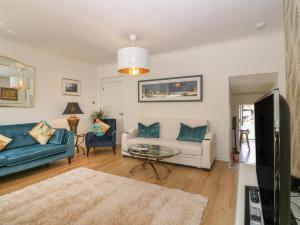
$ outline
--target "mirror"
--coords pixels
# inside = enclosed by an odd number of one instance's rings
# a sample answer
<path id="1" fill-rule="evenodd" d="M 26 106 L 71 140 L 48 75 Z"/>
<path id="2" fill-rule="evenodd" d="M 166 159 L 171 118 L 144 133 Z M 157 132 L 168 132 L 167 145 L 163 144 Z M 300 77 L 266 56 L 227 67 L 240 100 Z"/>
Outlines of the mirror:
<path id="1" fill-rule="evenodd" d="M 6 57 L 0 56 L 0 107 L 34 107 L 35 92 L 34 88 L 35 84 L 35 70 L 33 67 L 25 65 L 15 60 Z"/>

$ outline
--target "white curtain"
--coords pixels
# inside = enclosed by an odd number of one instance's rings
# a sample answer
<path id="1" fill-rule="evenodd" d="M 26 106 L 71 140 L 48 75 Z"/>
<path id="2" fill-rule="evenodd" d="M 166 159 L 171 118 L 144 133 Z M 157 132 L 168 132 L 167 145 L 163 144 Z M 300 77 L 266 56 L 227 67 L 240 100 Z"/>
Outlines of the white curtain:
<path id="1" fill-rule="evenodd" d="M 287 81 L 286 85 L 287 95 L 287 99 L 289 103 L 291 114 L 291 146 L 292 168 L 292 175 L 300 178 L 300 0 L 285 0 L 285 27 L 286 49 L 286 67 Z"/>

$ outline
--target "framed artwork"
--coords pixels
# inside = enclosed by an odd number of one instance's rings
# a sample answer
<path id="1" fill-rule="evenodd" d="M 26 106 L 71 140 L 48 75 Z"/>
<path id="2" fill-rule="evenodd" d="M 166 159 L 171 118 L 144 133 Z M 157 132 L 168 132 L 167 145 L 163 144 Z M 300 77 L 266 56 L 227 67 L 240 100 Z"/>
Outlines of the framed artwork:
<path id="1" fill-rule="evenodd" d="M 1 100 L 7 100 L 14 101 L 18 101 L 18 89 L 12 88 L 7 88 L 1 87 L 1 92 L 0 96 Z"/>
<path id="2" fill-rule="evenodd" d="M 202 101 L 203 97 L 203 75 L 196 75 L 192 76 L 176 77 L 159 79 L 147 80 L 143 80 L 138 82 L 138 102 L 177 102 L 198 101 Z"/>
<path id="3" fill-rule="evenodd" d="M 80 96 L 81 92 L 81 82 L 78 80 L 69 79 L 65 78 L 62 78 L 62 92 L 65 96 L 66 95 Z"/>

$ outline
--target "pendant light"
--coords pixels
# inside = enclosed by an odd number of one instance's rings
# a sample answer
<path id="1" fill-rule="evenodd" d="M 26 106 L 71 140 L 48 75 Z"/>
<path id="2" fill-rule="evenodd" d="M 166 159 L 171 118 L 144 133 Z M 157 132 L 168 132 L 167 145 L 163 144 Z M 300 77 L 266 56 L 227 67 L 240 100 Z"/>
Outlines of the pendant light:
<path id="1" fill-rule="evenodd" d="M 119 49 L 118 52 L 118 72 L 119 72 L 126 75 L 141 75 L 149 72 L 148 63 L 148 54 L 149 56 L 148 50 L 144 48 L 137 47 L 136 48 L 134 44 L 136 39 L 136 35 L 135 34 L 131 34 L 130 33 L 129 38 L 132 43 L 132 46 Z"/>

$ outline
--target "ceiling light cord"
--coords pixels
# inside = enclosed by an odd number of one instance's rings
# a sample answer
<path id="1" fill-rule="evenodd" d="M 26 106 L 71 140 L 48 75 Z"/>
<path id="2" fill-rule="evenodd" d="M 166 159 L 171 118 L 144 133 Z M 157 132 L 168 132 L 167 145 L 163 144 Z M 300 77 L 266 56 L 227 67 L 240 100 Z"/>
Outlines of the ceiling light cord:
<path id="1" fill-rule="evenodd" d="M 132 47 L 135 47 L 135 43 L 137 36 L 135 34 L 131 34 L 130 33 L 129 38 L 132 44 Z"/>

